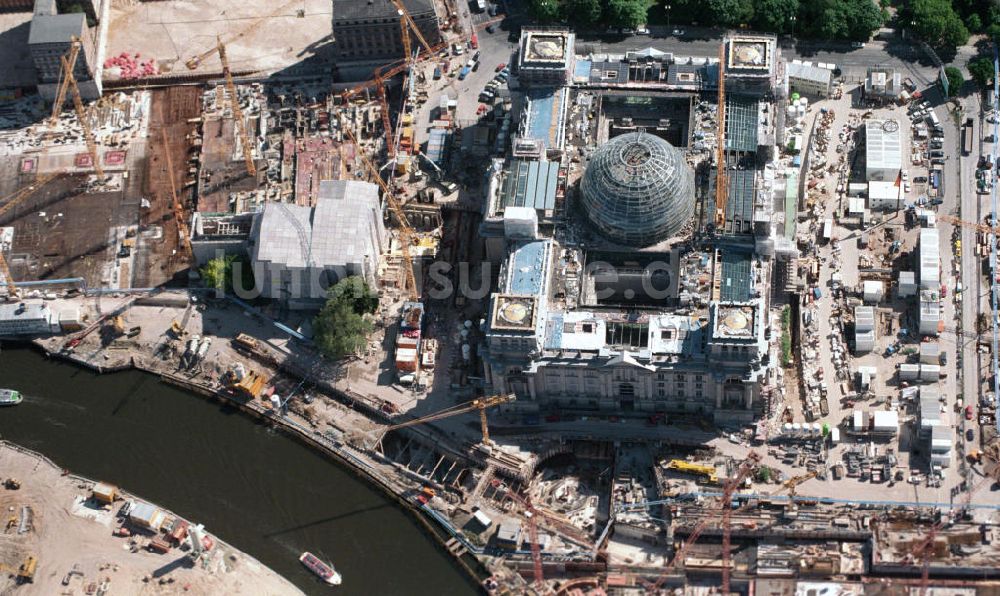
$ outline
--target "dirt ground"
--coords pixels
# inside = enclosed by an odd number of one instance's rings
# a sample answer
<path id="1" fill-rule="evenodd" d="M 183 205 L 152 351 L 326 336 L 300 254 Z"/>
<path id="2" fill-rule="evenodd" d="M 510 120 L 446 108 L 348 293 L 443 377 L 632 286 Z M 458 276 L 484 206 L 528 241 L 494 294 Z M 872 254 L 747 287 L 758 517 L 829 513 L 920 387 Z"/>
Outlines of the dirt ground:
<path id="1" fill-rule="evenodd" d="M 325 0 L 307 0 L 264 2 L 242 2 L 237 0 L 189 1 L 168 0 L 163 2 L 116 3 L 111 12 L 111 22 L 108 35 L 107 56 L 116 56 L 124 52 L 131 54 L 140 53 L 142 60 L 155 59 L 161 73 L 185 74 L 203 72 L 222 72 L 219 57 L 213 50 L 218 35 L 226 45 L 228 58 L 234 71 L 275 72 L 322 54 L 322 47 L 332 36 L 332 4 Z M 184 65 L 191 57 L 208 52 L 198 69 L 190 70 Z"/>
<path id="2" fill-rule="evenodd" d="M 0 504 L 16 521 L 0 535 L 0 562 L 3 574 L 0 578 L 0 594 L 85 594 L 90 586 L 97 587 L 107 581 L 107 594 L 297 594 L 302 593 L 284 579 L 251 558 L 218 541 L 205 564 L 191 565 L 185 553 L 173 547 L 167 554 L 154 554 L 145 549 L 129 552 L 128 539 L 111 535 L 118 524 L 115 516 L 124 501 L 117 501 L 111 511 L 106 511 L 88 500 L 92 483 L 67 475 L 45 460 L 3 444 L 0 448 L 0 468 L 5 478 L 14 477 L 22 482 L 19 490 L 0 489 Z M 38 559 L 34 582 L 18 586 L 11 576 L 30 554 Z M 22 534 L 19 519 L 25 507 L 31 507 L 26 531 Z"/>
<path id="3" fill-rule="evenodd" d="M 134 287 L 152 287 L 162 285 L 189 268 L 190 263 L 178 246 L 178 222 L 174 216 L 171 180 L 166 152 L 170 151 L 170 164 L 173 168 L 173 181 L 186 218 L 190 218 L 190 189 L 183 189 L 187 175 L 187 164 L 190 146 L 188 137 L 196 127 L 187 120 L 199 116 L 201 88 L 192 86 L 179 86 L 152 91 L 149 133 L 141 184 L 141 195 L 149 201 L 150 207 L 142 212 L 141 219 L 144 231 L 139 240 L 135 261 Z"/>

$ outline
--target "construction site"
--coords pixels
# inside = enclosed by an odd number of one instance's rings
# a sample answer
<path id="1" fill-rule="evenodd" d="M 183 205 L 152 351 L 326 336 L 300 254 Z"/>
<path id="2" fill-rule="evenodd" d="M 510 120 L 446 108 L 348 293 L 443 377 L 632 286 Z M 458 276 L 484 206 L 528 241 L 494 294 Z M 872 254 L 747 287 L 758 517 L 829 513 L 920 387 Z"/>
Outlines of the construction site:
<path id="1" fill-rule="evenodd" d="M 987 339 L 989 307 L 962 294 L 995 278 L 985 265 L 994 229 L 954 207 L 941 149 L 957 128 L 946 104 L 933 105 L 891 73 L 873 71 L 861 86 L 837 81 L 834 65 L 790 63 L 773 36 L 729 33 L 712 55 L 682 55 L 639 46 L 623 54 L 583 53 L 570 29 L 525 27 L 509 41 L 495 29 L 504 7 L 387 1 L 386 44 L 369 44 L 345 32 L 330 49 L 338 68 L 321 59 L 329 36 L 348 20 L 309 0 L 233 17 L 222 32 L 203 6 L 177 2 L 112 2 L 90 36 L 67 38 L 50 101 L 28 94 L 0 105 L 0 265 L 9 304 L 0 305 L 0 337 L 30 339 L 45 352 L 102 372 L 138 368 L 200 395 L 229 403 L 337 458 L 392 494 L 446 536 L 445 546 L 490 594 L 656 594 L 674 590 L 788 594 L 975 587 L 996 589 L 994 540 L 1000 506 L 996 395 L 984 382 L 995 347 Z M 345 358 L 326 358 L 314 342 L 313 319 L 333 283 L 357 275 L 380 296 L 367 342 Z M 201 267 L 222 256 L 253 270 L 254 283 L 223 293 L 204 286 Z M 135 34 L 179 11 L 205 21 L 181 36 L 171 25 L 142 40 Z M 296 32 L 270 54 L 250 53 L 286 28 Z M 984 170 L 968 155 L 961 168 Z"/>

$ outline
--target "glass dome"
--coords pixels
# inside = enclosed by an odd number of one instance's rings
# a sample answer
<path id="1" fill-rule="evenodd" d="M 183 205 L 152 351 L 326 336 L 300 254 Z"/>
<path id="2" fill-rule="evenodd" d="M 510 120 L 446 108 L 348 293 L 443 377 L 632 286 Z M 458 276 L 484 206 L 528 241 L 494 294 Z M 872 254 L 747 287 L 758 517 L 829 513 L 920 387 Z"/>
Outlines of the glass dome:
<path id="1" fill-rule="evenodd" d="M 588 218 L 610 241 L 633 246 L 649 246 L 676 235 L 694 214 L 694 185 L 693 176 L 680 151 L 661 138 L 640 132 L 618 136 L 597 149 L 592 156 L 581 181 L 581 201 Z"/>

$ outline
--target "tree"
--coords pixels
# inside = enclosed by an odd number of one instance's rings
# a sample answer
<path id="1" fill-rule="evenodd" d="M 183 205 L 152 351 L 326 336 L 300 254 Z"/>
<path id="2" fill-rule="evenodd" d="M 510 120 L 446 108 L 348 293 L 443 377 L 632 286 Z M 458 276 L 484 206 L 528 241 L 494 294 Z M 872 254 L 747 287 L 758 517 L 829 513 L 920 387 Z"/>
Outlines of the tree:
<path id="1" fill-rule="evenodd" d="M 933 46 L 941 48 L 954 48 L 965 43 L 968 39 L 970 33 L 959 16 L 953 9 L 949 0 L 914 0 L 911 4 L 911 12 L 914 29 L 919 36 Z"/>
<path id="2" fill-rule="evenodd" d="M 328 289 L 327 294 L 328 301 L 348 304 L 357 315 L 373 314 L 379 305 L 379 298 L 376 292 L 369 288 L 362 277 L 354 275 L 344 278 Z"/>
<path id="3" fill-rule="evenodd" d="M 602 6 L 600 0 L 566 0 L 563 5 L 564 19 L 569 22 L 585 26 L 591 26 L 600 22 L 602 14 Z"/>
<path id="4" fill-rule="evenodd" d="M 330 358 L 339 358 L 356 352 L 363 348 L 373 328 L 372 323 L 353 310 L 350 304 L 330 299 L 314 319 L 313 324 L 316 344 L 323 354 Z"/>
<path id="5" fill-rule="evenodd" d="M 973 13 L 966 17 L 965 22 L 966 28 L 971 32 L 977 32 L 983 29 L 982 21 L 979 15 L 975 13 Z"/>
<path id="6" fill-rule="evenodd" d="M 232 274 L 232 265 L 235 260 L 235 256 L 229 255 L 225 255 L 210 260 L 199 271 L 205 286 L 222 292 L 231 290 L 233 285 Z"/>
<path id="7" fill-rule="evenodd" d="M 754 15 L 754 3 L 750 0 L 707 0 L 707 8 L 711 15 L 711 19 L 715 24 L 726 27 L 736 27 L 750 22 Z"/>
<path id="8" fill-rule="evenodd" d="M 316 343 L 320 350 L 329 358 L 339 358 L 358 351 L 364 346 L 368 336 L 372 331 L 372 323 L 364 316 L 374 312 L 378 306 L 378 295 L 358 276 L 350 276 L 341 280 L 328 289 L 326 304 L 313 320 Z"/>
<path id="9" fill-rule="evenodd" d="M 990 39 L 995 40 L 1000 39 L 1000 24 L 991 24 L 986 28 L 985 33 Z"/>
<path id="10" fill-rule="evenodd" d="M 967 66 L 971 76 L 978 86 L 982 88 L 987 88 L 991 87 L 994 74 L 994 65 L 992 59 L 985 57 L 979 57 L 969 61 Z"/>
<path id="11" fill-rule="evenodd" d="M 794 29 L 795 22 L 800 8 L 800 0 L 757 0 L 753 7 L 754 15 L 753 23 L 755 28 L 776 34 L 791 33 Z"/>
<path id="12" fill-rule="evenodd" d="M 965 80 L 960 70 L 956 67 L 952 66 L 945 67 L 945 74 L 948 81 L 948 95 L 952 97 L 956 96 Z"/>
<path id="13" fill-rule="evenodd" d="M 814 37 L 829 39 L 839 39 L 861 41 L 869 39 L 872 33 L 882 25 L 884 17 L 882 9 L 871 0 L 815 0 L 803 4 L 798 19 L 799 29 Z"/>
<path id="14" fill-rule="evenodd" d="M 560 15 L 560 8 L 559 3 L 555 0 L 530 0 L 528 8 L 532 17 L 538 21 L 543 23 L 554 22 L 558 20 Z"/>
<path id="15" fill-rule="evenodd" d="M 605 18 L 612 26 L 628 28 L 634 28 L 647 22 L 647 15 L 648 5 L 645 0 L 608 0 L 605 9 Z"/>

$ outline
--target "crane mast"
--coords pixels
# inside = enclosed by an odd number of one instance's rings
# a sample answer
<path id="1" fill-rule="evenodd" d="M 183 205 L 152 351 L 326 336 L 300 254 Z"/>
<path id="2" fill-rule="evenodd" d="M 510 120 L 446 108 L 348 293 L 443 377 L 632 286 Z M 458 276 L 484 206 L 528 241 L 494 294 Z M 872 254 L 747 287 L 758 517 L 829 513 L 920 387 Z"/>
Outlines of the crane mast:
<path id="1" fill-rule="evenodd" d="M 246 127 L 242 111 L 240 107 L 236 89 L 232 76 L 224 44 L 217 38 L 218 41 L 217 48 L 223 68 L 223 72 L 226 83 L 226 88 L 230 96 L 234 121 L 237 133 L 241 142 L 241 147 L 247 171 L 250 176 L 255 176 L 257 171 L 253 158 L 252 149 Z"/>

